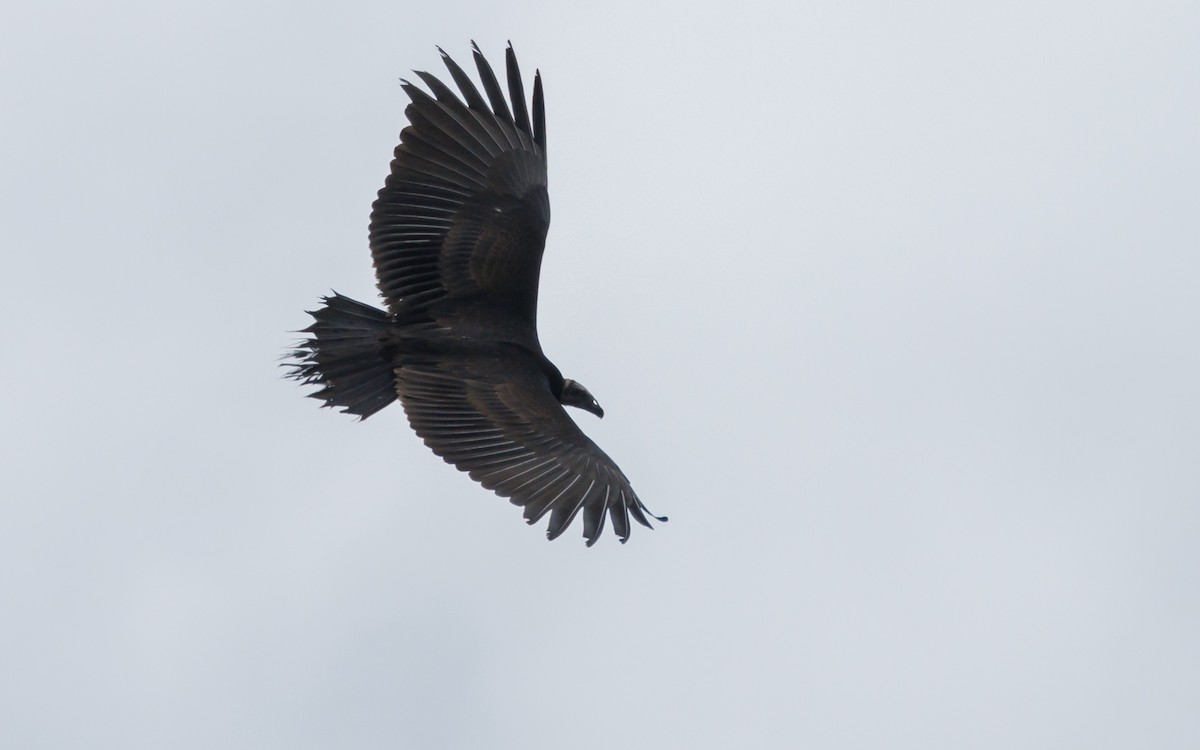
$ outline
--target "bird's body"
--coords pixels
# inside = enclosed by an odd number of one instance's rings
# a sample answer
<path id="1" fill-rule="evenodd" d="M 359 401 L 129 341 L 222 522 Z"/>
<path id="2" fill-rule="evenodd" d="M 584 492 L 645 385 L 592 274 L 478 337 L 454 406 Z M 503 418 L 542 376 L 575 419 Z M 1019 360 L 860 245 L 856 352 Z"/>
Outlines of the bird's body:
<path id="1" fill-rule="evenodd" d="M 293 377 L 323 387 L 312 395 L 364 419 L 399 398 L 414 429 L 436 453 L 485 486 L 523 508 L 530 524 L 550 513 L 548 536 L 555 539 L 582 512 L 588 546 L 598 538 L 608 517 L 622 542 L 628 538 L 630 517 L 649 528 L 646 509 L 619 468 L 569 419 L 562 406 L 577 406 L 603 417 L 603 411 L 585 387 L 564 377 L 542 351 L 536 329 L 538 281 L 550 216 L 546 174 L 546 131 L 540 73 L 534 80 L 532 118 L 526 108 L 521 77 L 511 45 L 505 57 L 511 111 L 493 71 L 476 47 L 474 57 L 485 92 L 481 94 L 461 68 L 443 52 L 443 59 L 463 99 L 431 74 L 418 73 L 433 95 L 405 81 L 402 86 L 412 100 L 387 181 L 372 208 L 370 242 L 378 284 L 387 312 L 338 295 L 326 298 L 295 357 Z"/>

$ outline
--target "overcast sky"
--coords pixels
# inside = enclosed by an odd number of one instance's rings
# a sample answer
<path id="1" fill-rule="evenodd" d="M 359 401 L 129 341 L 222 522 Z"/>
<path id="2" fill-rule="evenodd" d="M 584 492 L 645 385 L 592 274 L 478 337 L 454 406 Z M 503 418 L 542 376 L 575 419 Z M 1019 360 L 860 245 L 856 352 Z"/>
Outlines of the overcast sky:
<path id="1" fill-rule="evenodd" d="M 0 450 L 0 747 L 229 750 L 348 748 L 1198 748 L 1200 732 L 1200 4 L 1181 2 L 824 3 L 534 3 L 8 2 L 0 29 Z M 316 406 L 277 364 L 325 292 L 377 302 L 366 239 L 367 215 L 404 122 L 400 77 L 441 67 L 435 44 L 467 62 L 471 38 L 496 62 L 511 38 L 528 77 L 540 67 L 546 84 L 552 219 L 538 315 L 547 355 L 600 399 L 607 416 L 575 415 L 668 524 L 585 549 L 577 524 L 557 542 L 424 448 L 395 406 L 363 423 Z"/>

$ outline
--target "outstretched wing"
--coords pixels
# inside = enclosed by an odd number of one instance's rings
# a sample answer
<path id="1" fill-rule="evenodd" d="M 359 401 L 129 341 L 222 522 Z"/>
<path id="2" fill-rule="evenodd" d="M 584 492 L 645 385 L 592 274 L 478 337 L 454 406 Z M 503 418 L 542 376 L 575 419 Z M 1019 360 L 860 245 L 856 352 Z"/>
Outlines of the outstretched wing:
<path id="1" fill-rule="evenodd" d="M 405 356 L 397 370 L 397 392 L 413 429 L 435 453 L 515 505 L 523 506 L 526 520 L 532 525 L 549 512 L 548 538 L 557 538 L 580 512 L 583 516 L 583 535 L 590 547 L 602 533 L 607 515 L 622 543 L 630 536 L 630 517 L 649 528 L 648 511 L 616 464 L 576 426 L 552 393 L 547 377 L 527 355 L 515 349 L 495 349 L 485 354 Z"/>
<path id="2" fill-rule="evenodd" d="M 446 298 L 461 303 L 456 306 L 438 305 L 439 311 L 480 307 L 510 323 L 536 330 L 536 303 L 541 260 L 550 219 L 547 189 L 545 116 L 540 73 L 534 76 L 532 120 L 526 108 L 522 80 L 512 46 L 506 52 L 507 80 L 511 109 L 489 64 L 474 44 L 473 54 L 487 100 L 462 69 L 440 48 L 443 60 L 463 99 L 432 74 L 417 72 L 433 96 L 405 80 L 402 87 L 412 100 L 405 112 L 411 124 L 402 131 L 388 178 L 372 208 L 370 243 L 380 291 L 393 313 L 417 313 Z"/>

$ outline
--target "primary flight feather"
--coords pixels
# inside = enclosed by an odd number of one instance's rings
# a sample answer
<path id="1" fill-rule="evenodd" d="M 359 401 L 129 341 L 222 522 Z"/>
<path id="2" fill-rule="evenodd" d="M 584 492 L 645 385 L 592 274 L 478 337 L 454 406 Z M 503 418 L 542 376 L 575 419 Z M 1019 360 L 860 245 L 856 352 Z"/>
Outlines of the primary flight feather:
<path id="1" fill-rule="evenodd" d="M 543 353 L 536 330 L 537 297 L 541 260 L 550 219 L 547 185 L 545 108 L 540 72 L 533 77 L 532 114 L 526 108 L 523 82 L 512 46 L 506 49 L 507 100 L 497 77 L 476 45 L 472 52 L 483 91 L 444 51 L 439 50 L 458 93 L 430 73 L 416 73 L 430 93 L 405 80 L 401 85 L 411 100 L 388 178 L 372 208 L 370 245 L 379 289 L 387 311 L 336 294 L 324 300 L 293 359 L 291 377 L 322 387 L 311 396 L 365 419 L 399 398 L 413 429 L 436 454 L 518 506 L 531 525 L 549 513 L 548 538 L 558 538 L 579 514 L 583 519 L 583 535 L 591 547 L 609 519 L 622 543 L 630 537 L 630 518 L 649 528 L 651 515 L 617 465 L 580 430 L 562 407 L 575 406 L 603 417 L 603 411 L 587 389 L 563 375 Z"/>

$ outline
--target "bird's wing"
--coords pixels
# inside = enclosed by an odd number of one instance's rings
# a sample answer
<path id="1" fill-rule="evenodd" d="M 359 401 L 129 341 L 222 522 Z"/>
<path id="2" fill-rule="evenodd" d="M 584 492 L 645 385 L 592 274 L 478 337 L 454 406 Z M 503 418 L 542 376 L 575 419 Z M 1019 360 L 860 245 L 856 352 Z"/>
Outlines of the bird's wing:
<path id="1" fill-rule="evenodd" d="M 493 71 L 476 46 L 473 52 L 486 100 L 467 75 L 443 50 L 441 55 L 463 99 L 432 74 L 417 72 L 433 96 L 405 80 L 402 87 L 412 100 L 405 112 L 411 124 L 402 131 L 386 182 L 372 208 L 369 239 L 379 288 L 392 312 L 418 312 L 445 298 L 476 302 L 535 330 L 538 278 L 550 214 L 547 191 L 545 115 L 540 73 L 534 76 L 532 120 L 526 108 L 523 84 L 512 46 L 506 52 L 506 70 L 511 109 Z"/>
<path id="2" fill-rule="evenodd" d="M 525 508 L 524 516 L 531 525 L 549 512 L 548 538 L 555 539 L 581 511 L 584 519 L 583 535 L 590 547 L 601 534 L 607 515 L 622 543 L 630 536 L 629 516 L 649 528 L 648 511 L 616 464 L 578 428 L 552 393 L 548 379 L 531 358 L 518 350 L 490 351 L 485 354 L 457 355 L 406 355 L 396 370 L 398 393 L 412 428 L 434 452 L 487 488 Z"/>

